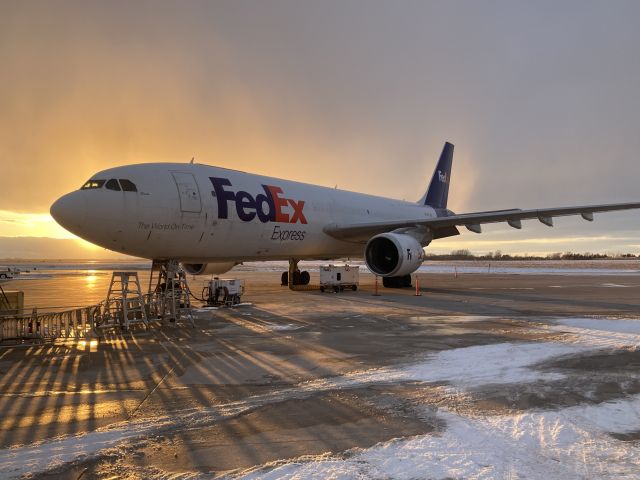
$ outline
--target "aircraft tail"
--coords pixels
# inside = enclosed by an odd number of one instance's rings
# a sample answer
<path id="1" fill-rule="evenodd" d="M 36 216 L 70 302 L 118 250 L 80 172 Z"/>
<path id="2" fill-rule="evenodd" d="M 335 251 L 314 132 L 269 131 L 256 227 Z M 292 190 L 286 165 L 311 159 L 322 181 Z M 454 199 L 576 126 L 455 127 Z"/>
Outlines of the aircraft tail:
<path id="1" fill-rule="evenodd" d="M 447 209 L 448 193 L 451 173 L 454 145 L 446 141 L 430 183 L 428 189 L 417 204 L 430 206 L 434 208 L 438 208 Z"/>

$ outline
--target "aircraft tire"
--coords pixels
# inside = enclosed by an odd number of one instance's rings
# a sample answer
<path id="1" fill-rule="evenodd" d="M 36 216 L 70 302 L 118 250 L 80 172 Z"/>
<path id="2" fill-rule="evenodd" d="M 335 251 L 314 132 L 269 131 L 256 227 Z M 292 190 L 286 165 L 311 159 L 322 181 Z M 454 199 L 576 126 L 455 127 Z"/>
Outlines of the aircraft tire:
<path id="1" fill-rule="evenodd" d="M 399 282 L 397 277 L 383 277 L 383 286 L 386 288 L 400 288 Z"/>
<path id="2" fill-rule="evenodd" d="M 281 278 L 281 286 L 287 286 L 288 284 L 288 272 L 286 271 L 282 273 Z"/>
<path id="3" fill-rule="evenodd" d="M 411 275 L 404 275 L 406 276 L 392 277 L 383 277 L 383 286 L 387 288 L 402 288 L 411 287 Z"/>
<path id="4" fill-rule="evenodd" d="M 301 285 L 308 285 L 310 282 L 310 275 L 308 271 L 302 271 L 300 274 L 300 279 Z"/>

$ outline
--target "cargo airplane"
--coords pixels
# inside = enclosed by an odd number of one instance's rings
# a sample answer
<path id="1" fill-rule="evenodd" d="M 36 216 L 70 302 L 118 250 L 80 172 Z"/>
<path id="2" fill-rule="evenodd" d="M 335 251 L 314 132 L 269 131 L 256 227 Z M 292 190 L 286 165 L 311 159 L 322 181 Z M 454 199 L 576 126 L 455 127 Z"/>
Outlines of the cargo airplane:
<path id="1" fill-rule="evenodd" d="M 624 203 L 525 210 L 514 209 L 456 214 L 447 208 L 454 145 L 446 142 L 426 192 L 417 202 L 402 201 L 279 179 L 194 163 L 155 163 L 131 165 L 108 169 L 95 174 L 78 190 L 64 195 L 51 206 L 51 215 L 60 225 L 82 238 L 107 249 L 160 262 L 178 261 L 189 274 L 220 274 L 245 261 L 289 260 L 290 269 L 282 274 L 283 284 L 292 285 L 309 283 L 309 273 L 298 269 L 298 261 L 362 257 L 371 271 L 382 278 L 386 287 L 411 286 L 411 274 L 423 264 L 425 247 L 435 240 L 460 234 L 457 227 L 465 227 L 472 232 L 481 233 L 481 224 L 503 222 L 519 230 L 522 220 L 534 219 L 553 227 L 553 216 L 581 215 L 584 220 L 593 221 L 593 213 L 640 208 L 640 203 Z"/>

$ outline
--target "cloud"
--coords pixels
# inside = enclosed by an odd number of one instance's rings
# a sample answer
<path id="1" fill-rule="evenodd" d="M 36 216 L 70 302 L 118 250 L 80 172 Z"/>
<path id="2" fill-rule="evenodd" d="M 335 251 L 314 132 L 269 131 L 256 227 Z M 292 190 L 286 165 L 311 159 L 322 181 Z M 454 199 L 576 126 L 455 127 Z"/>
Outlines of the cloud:
<path id="1" fill-rule="evenodd" d="M 13 212 L 46 212 L 55 198 L 77 188 L 97 170 L 129 163 L 190 160 L 264 174 L 396 198 L 417 199 L 424 191 L 445 139 L 457 144 L 449 199 L 453 210 L 464 211 L 638 200 L 640 138 L 637 134 L 639 62 L 633 62 L 640 39 L 638 2 L 592 3 L 579 1 L 520 3 L 350 1 L 304 2 L 291 1 L 253 2 L 223 1 L 180 4 L 173 2 L 7 2 L 0 4 L 0 162 L 3 180 L 3 209 Z M 603 214 L 599 232 L 616 233 L 629 225 Z M 62 236 L 45 228 L 45 219 L 39 224 L 43 235 Z"/>
<path id="2" fill-rule="evenodd" d="M 477 239 L 472 236 L 465 238 L 444 239 L 435 241 L 427 247 L 427 252 L 441 254 L 460 249 L 467 249 L 475 253 L 486 253 L 491 251 L 500 250 L 504 253 L 517 254 L 544 254 L 556 252 L 572 251 L 579 253 L 589 252 L 596 253 L 640 253 L 640 247 L 638 243 L 640 237 L 636 236 L 630 237 L 612 235 L 579 237 L 575 236 L 541 237 L 530 237 L 518 239 L 500 239 L 499 236 L 489 234 L 483 239 Z"/>
<path id="3" fill-rule="evenodd" d="M 64 238 L 76 238 L 75 236 L 58 225 L 48 213 L 31 213 L 15 212 L 4 210 L 0 210 L 0 235 L 8 237 L 17 236 L 25 236 L 25 235 L 37 237 Z"/>
<path id="4" fill-rule="evenodd" d="M 0 259 L 105 259 L 128 258 L 124 255 L 99 248 L 85 242 L 71 239 L 40 237 L 4 237 L 0 236 Z"/>

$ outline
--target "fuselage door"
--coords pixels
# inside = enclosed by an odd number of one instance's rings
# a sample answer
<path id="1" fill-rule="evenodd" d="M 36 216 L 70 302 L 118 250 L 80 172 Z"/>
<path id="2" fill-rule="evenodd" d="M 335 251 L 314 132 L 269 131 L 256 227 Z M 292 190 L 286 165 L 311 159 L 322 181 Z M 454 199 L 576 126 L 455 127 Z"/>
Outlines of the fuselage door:
<path id="1" fill-rule="evenodd" d="M 184 212 L 201 213 L 201 200 L 199 190 L 193 174 L 182 172 L 171 172 L 177 186 L 180 198 L 181 210 Z"/>

